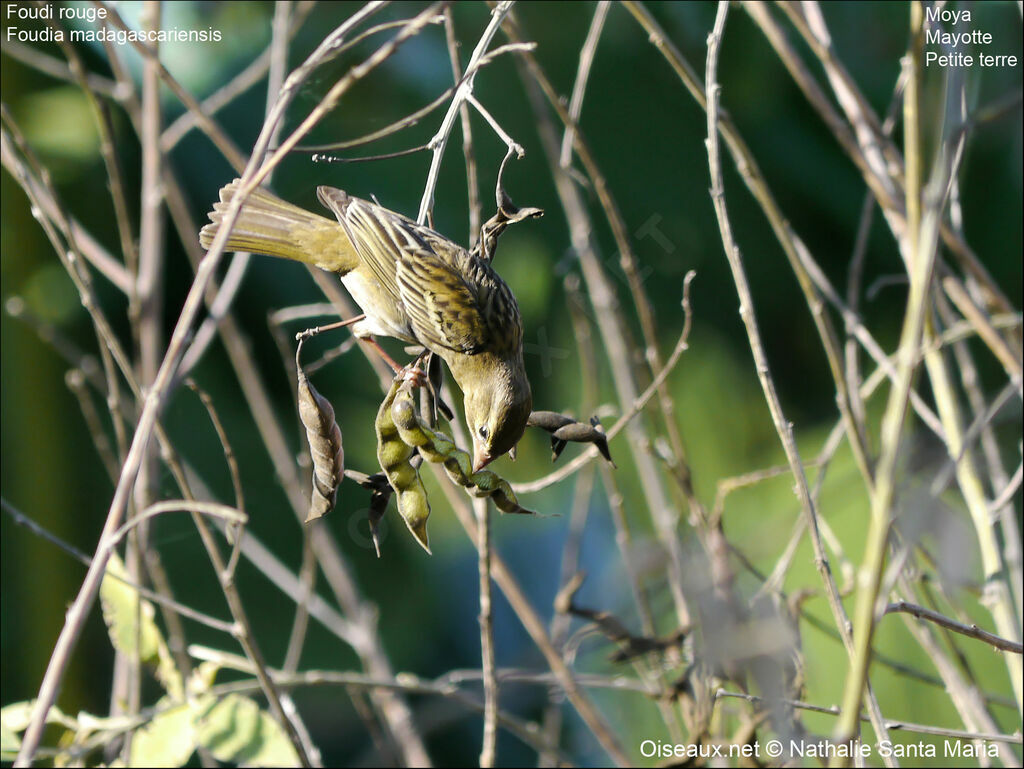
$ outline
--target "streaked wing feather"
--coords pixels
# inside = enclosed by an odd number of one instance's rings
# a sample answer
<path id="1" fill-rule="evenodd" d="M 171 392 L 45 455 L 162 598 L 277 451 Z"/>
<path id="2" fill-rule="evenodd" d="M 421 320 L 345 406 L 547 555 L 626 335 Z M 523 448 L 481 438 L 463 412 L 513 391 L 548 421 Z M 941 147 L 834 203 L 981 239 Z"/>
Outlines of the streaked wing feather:
<path id="1" fill-rule="evenodd" d="M 474 294 L 466 282 L 432 253 L 424 251 L 407 251 L 398 262 L 397 278 L 403 302 L 418 337 L 429 346 L 441 347 L 464 353 L 471 354 L 485 348 L 488 341 L 488 330 Z"/>
<path id="2" fill-rule="evenodd" d="M 485 350 L 501 353 L 517 349 L 521 342 L 521 327 L 514 295 L 489 266 L 443 236 L 396 213 L 333 188 L 322 187 L 317 190 L 321 201 L 334 212 L 349 236 L 362 262 L 384 290 L 403 306 L 418 340 L 427 347 L 471 354 Z"/>
<path id="3" fill-rule="evenodd" d="M 408 248 L 409 236 L 403 234 L 405 228 L 395 227 L 386 210 L 371 206 L 360 200 L 353 199 L 343 217 L 339 217 L 356 247 L 363 264 L 370 270 L 381 286 L 397 302 L 402 300 L 396 278 L 397 262 L 404 248 Z"/>

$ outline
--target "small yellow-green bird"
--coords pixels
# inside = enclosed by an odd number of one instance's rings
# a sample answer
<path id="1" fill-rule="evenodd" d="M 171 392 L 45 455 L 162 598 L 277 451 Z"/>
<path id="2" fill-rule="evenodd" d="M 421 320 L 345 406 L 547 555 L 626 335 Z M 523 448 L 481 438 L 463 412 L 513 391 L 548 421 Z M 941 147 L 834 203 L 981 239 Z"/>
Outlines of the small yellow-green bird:
<path id="1" fill-rule="evenodd" d="M 337 222 L 290 204 L 259 187 L 247 199 L 226 244 L 228 250 L 253 252 L 303 262 L 337 274 L 366 317 L 351 327 L 357 337 L 387 336 L 423 346 L 443 358 L 464 395 L 465 414 L 473 440 L 473 472 L 514 448 L 525 430 L 532 407 L 532 394 L 523 363 L 521 317 L 512 291 L 486 262 L 442 235 L 399 214 L 335 188 L 319 186 L 318 200 L 336 215 Z M 200 233 L 201 244 L 208 249 L 239 186 L 237 179 L 220 190 L 220 200 L 209 215 L 211 221 Z"/>

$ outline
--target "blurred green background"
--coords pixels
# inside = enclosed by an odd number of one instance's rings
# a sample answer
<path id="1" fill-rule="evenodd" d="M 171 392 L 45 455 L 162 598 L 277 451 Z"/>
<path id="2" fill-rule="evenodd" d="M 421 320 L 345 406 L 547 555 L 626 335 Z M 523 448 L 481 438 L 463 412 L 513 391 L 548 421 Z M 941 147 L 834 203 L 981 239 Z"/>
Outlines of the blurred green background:
<path id="1" fill-rule="evenodd" d="M 669 381 L 699 496 L 710 506 L 718 480 L 784 461 L 760 391 L 709 198 L 704 115 L 624 8 L 613 6 L 597 52 L 580 123 L 628 226 L 667 357 L 683 325 L 679 305 L 683 275 L 695 269 L 691 346 Z M 789 221 L 842 292 L 865 190 L 861 177 L 800 93 L 748 16 L 738 6 L 730 15 L 721 56 L 722 102 L 746 139 Z M 391 506 L 380 560 L 365 537 L 366 492 L 346 482 L 329 522 L 367 598 L 379 607 L 381 636 L 395 668 L 427 677 L 479 665 L 476 553 L 434 485 L 430 558 L 411 540 Z M 75 399 L 63 382 L 68 364 L 26 324 L 2 313 L 2 495 L 8 502 L 83 551 L 93 552 L 112 491 Z M 504 185 L 517 204 L 544 207 L 546 217 L 517 226 L 503 237 L 496 266 L 520 300 L 536 408 L 579 412 L 583 387 L 562 276 L 579 271 L 530 107 L 511 57 L 505 55 L 479 75 L 475 94 L 528 154 L 508 168 Z M 726 158 L 727 199 L 776 383 L 806 459 L 817 453 L 836 418 L 835 393 L 807 307 L 766 222 Z M 67 207 L 114 254 L 120 250 L 96 129 L 79 89 L 3 57 L 2 100 L 48 168 Z M 2 515 L 0 703 L 33 698 L 84 568 Z M 1020 102 L 1004 119 L 980 127 L 969 144 L 960 178 L 967 239 L 1015 307 L 1021 307 L 1022 185 Z M 2 298 L 21 297 L 30 312 L 93 355 L 97 346 L 86 314 L 14 180 L 5 171 L 2 184 Z M 241 463 L 251 531 L 297 571 L 303 541 L 218 340 L 194 373 L 213 398 Z M 316 143 L 351 138 L 379 128 L 427 103 L 452 83 L 442 31 L 435 29 L 412 42 L 352 91 L 311 136 Z M 166 3 L 164 25 L 223 31 L 222 43 L 165 45 L 161 56 L 169 70 L 197 97 L 207 96 L 248 64 L 270 41 L 271 2 Z M 268 312 L 322 298 L 305 271 L 292 263 L 256 257 L 235 305 L 297 455 L 306 450 L 288 379 L 267 326 Z M 823 8 L 838 52 L 877 112 L 886 111 L 907 42 L 908 4 L 845 2 Z M 330 184 L 412 215 L 417 209 L 430 157 L 424 153 L 375 163 L 319 165 L 296 153 L 281 166 L 272 185 L 281 197 L 316 210 L 315 186 Z M 544 618 L 550 618 L 574 484 L 565 481 L 525 501 L 545 517 L 496 519 L 494 541 Z M 799 511 L 785 475 L 729 497 L 724 524 L 729 540 L 763 571 L 775 564 Z M 373 422 L 381 391 L 363 357 L 352 353 L 315 375 L 316 387 L 335 404 L 350 468 L 374 471 Z M 560 93 L 569 96 L 594 3 L 522 3 L 515 7 L 524 32 Z M 603 490 L 598 482 L 582 547 L 582 565 L 589 573 L 579 603 L 609 610 L 639 630 Z M 208 560 L 186 516 L 159 518 L 153 533 L 180 601 L 227 618 Z M 317 688 L 295 694 L 328 765 L 371 762 L 372 743 L 341 690 Z M 180 388 L 163 416 L 169 432 L 222 502 L 233 498 L 219 443 L 193 393 Z M 65 711 L 107 712 L 112 652 L 96 610 L 66 677 L 59 703 Z M 480 718 L 442 700 L 411 698 L 436 763 L 474 764 L 479 750 Z M 825 485 L 820 507 L 856 563 L 867 511 L 864 489 L 844 446 Z M 169 155 L 199 223 L 232 171 L 202 134 L 194 130 Z M 245 564 L 238 580 L 270 664 L 283 660 L 294 605 Z M 877 693 L 887 717 L 957 727 L 957 716 L 942 693 L 906 678 L 881 673 Z M 714 3 L 651 3 L 650 8 L 683 54 L 702 72 Z M 840 643 L 804 625 L 809 701 L 827 705 L 840 699 L 845 659 Z M 462 148 L 451 143 L 436 192 L 435 228 L 461 242 L 469 238 Z M 665 738 L 655 707 L 638 695 L 594 693 L 632 755 L 643 738 Z M 496 646 L 499 666 L 544 668 L 543 660 L 496 589 Z M 973 4 L 974 27 L 994 34 L 993 52 L 1021 55 L 1020 14 L 1016 3 Z M 216 115 L 238 146 L 248 152 L 262 124 L 265 80 Z M 906 285 L 898 282 L 861 301 L 868 326 L 888 350 L 898 336 Z M 293 128 L 343 72 L 375 49 L 371 40 L 316 72 L 293 104 L 286 126 Z M 319 3 L 293 41 L 289 61 L 293 67 L 358 4 Z M 877 211 L 865 263 L 864 287 L 904 272 L 892 238 Z M 612 443 L 629 517 L 644 553 L 655 544 L 622 438 Z M 169 225 L 164 303 L 168 335 L 193 275 Z M 550 468 L 546 435 L 527 435 L 515 464 L 503 459 L 495 469 L 513 481 L 538 477 Z M 503 145 L 475 114 L 474 137 L 486 218 Z M 313 623 L 301 667 L 350 669 L 356 657 Z M 139 146 L 124 113 L 112 110 L 133 218 L 138 216 Z M 590 192 L 600 252 L 638 340 L 640 331 L 610 233 Z M 967 71 L 974 106 L 1021 88 L 1021 68 Z M 879 644 L 892 657 L 933 672 L 899 620 L 882 622 Z M 404 132 L 349 155 L 390 152 L 427 142 L 442 118 L 439 110 Z M 510 684 L 502 688 L 503 708 L 537 719 L 546 697 L 543 687 Z M 490 13 L 484 4 L 460 3 L 454 9 L 464 61 Z M 1004 664 L 987 649 L 965 644 L 980 678 L 1003 697 L 1010 694 Z M 123 295 L 97 277 L 103 306 L 126 344 L 131 343 Z M 604 756 L 574 716 L 567 749 L 579 763 L 601 763 Z M 966 527 L 951 558 L 969 584 L 978 574 L 973 536 Z M 786 589 L 819 584 L 807 543 L 799 551 Z M 654 556 L 649 579 L 665 633 L 671 629 L 671 602 Z M 610 672 L 607 644 L 590 640 L 581 647 L 577 668 Z M 498 752 L 501 764 L 533 762 L 532 751 L 502 732 Z M 1002 385 L 1001 370 L 975 346 L 989 394 Z M 189 624 L 189 641 L 236 650 L 230 640 Z M 1013 453 L 1020 438 L 1019 401 L 1000 426 Z M 601 358 L 599 403 L 616 402 L 606 360 Z M 927 475 L 935 448 L 919 433 L 920 464 L 909 471 Z M 966 518 L 954 509 L 948 527 L 931 532 L 939 549 Z M 380 18 L 407 19 L 423 6 L 396 2 Z M 102 50 L 79 49 L 93 70 L 109 75 Z M 814 597 L 808 608 L 831 627 L 826 602 Z M 1005 730 L 1019 726 L 1013 710 L 996 706 Z M 181 106 L 165 91 L 165 121 L 180 115 Z M 831 718 L 807 716 L 809 729 L 830 732 Z M 938 78 L 929 72 L 925 103 L 936 104 Z M 126 18 L 137 19 L 138 3 L 123 3 Z M 165 470 L 161 492 L 177 494 Z M 60 58 L 53 43 L 32 46 Z M 749 574 L 739 587 L 757 589 Z"/>

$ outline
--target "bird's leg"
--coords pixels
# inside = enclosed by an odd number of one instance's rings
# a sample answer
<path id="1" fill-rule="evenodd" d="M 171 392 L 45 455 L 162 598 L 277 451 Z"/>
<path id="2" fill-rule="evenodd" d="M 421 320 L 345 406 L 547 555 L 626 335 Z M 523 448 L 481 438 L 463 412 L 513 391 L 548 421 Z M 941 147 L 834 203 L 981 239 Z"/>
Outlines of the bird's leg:
<path id="1" fill-rule="evenodd" d="M 305 330 L 296 335 L 296 340 L 303 341 L 324 332 L 346 327 L 366 319 L 365 313 L 345 320 Z M 362 337 L 356 334 L 357 338 L 372 346 L 393 371 L 396 375 L 402 371 L 402 367 L 390 357 L 373 336 Z"/>
<path id="2" fill-rule="evenodd" d="M 396 375 L 403 373 L 403 367 L 393 360 L 379 344 L 374 337 L 369 336 L 360 340 L 363 341 L 372 346 L 393 371 Z"/>
<path id="3" fill-rule="evenodd" d="M 364 313 L 348 319 L 321 326 L 310 328 L 296 334 L 296 339 L 301 343 L 306 340 L 321 333 L 353 325 L 367 318 Z M 403 370 L 401 366 L 393 360 L 372 336 L 361 336 L 356 332 L 356 338 L 372 346 L 389 367 L 397 374 Z"/>

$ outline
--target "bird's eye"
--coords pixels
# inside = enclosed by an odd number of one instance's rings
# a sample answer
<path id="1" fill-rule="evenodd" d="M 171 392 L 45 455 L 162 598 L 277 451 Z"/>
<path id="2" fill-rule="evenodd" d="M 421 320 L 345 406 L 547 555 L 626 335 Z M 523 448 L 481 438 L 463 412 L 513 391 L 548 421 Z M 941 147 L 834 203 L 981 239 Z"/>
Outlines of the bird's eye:
<path id="1" fill-rule="evenodd" d="M 482 439 L 487 439 L 489 433 L 486 425 L 481 425 L 478 430 L 478 433 Z"/>

